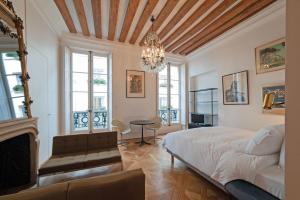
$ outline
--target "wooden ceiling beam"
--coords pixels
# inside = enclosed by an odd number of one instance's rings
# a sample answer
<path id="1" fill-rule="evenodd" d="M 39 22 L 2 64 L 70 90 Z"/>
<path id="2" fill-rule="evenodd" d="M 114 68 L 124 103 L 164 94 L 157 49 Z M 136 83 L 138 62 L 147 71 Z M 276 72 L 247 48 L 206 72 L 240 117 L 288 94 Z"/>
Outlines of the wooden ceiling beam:
<path id="1" fill-rule="evenodd" d="M 54 1 L 62 16 L 68 28 L 71 33 L 77 33 L 75 26 L 69 11 L 66 4 L 65 0 L 54 0 Z"/>
<path id="2" fill-rule="evenodd" d="M 117 25 L 118 15 L 119 4 L 120 0 L 110 0 L 110 6 L 109 19 L 109 23 L 108 40 L 109 40 L 113 41 L 115 37 L 116 25 Z"/>
<path id="3" fill-rule="evenodd" d="M 130 0 L 128 4 L 128 5 L 125 18 L 123 24 L 121 32 L 119 39 L 120 42 L 125 42 L 125 41 L 127 37 L 128 32 L 130 29 L 133 19 L 135 15 L 140 2 L 140 0 Z"/>
<path id="4" fill-rule="evenodd" d="M 242 1 L 236 5 L 231 9 L 225 13 L 220 17 L 200 32 L 191 38 L 190 39 L 175 50 L 172 52 L 177 53 L 181 52 L 184 50 L 194 44 L 213 31 L 220 27 L 225 23 L 236 16 L 242 12 L 247 8 L 261 0 L 244 0 Z"/>
<path id="5" fill-rule="evenodd" d="M 93 16 L 94 24 L 95 34 L 97 38 L 101 39 L 102 37 L 102 30 L 101 13 L 101 0 L 91 0 Z"/>
<path id="6" fill-rule="evenodd" d="M 218 29 L 217 29 L 204 37 L 196 43 L 183 51 L 180 52 L 180 53 L 185 55 L 189 54 L 200 47 L 217 37 L 233 27 L 244 21 L 257 13 L 277 0 L 260 0 L 260 1 L 247 8 L 247 9 L 226 23 Z"/>
<path id="7" fill-rule="evenodd" d="M 179 1 L 180 0 L 168 0 L 162 9 L 157 17 L 153 23 L 153 27 L 151 26 L 146 33 L 143 38 L 140 42 L 140 45 L 142 45 L 146 36 L 148 32 L 152 31 L 152 27 L 153 29 L 153 31 L 157 31 L 165 20 L 170 14 L 173 10 Z"/>
<path id="8" fill-rule="evenodd" d="M 180 45 L 186 41 L 188 41 L 191 37 L 197 33 L 202 29 L 213 21 L 218 17 L 231 6 L 236 2 L 238 1 L 236 0 L 225 0 L 220 4 L 210 13 L 202 20 L 198 23 L 191 29 L 177 40 L 167 48 L 166 49 L 167 52 L 170 52 Z"/>
<path id="9" fill-rule="evenodd" d="M 167 39 L 162 42 L 163 46 L 166 46 L 170 44 L 179 36 L 191 26 L 194 22 L 211 8 L 214 4 L 218 2 L 218 0 L 205 0 L 196 10 L 184 23 L 171 34 Z"/>
<path id="10" fill-rule="evenodd" d="M 174 27 L 189 11 L 195 4 L 199 0 L 187 0 L 184 4 L 174 16 L 166 26 L 161 30 L 159 34 L 159 38 L 164 38 Z"/>
<path id="11" fill-rule="evenodd" d="M 90 36 L 90 32 L 89 31 L 86 17 L 84 7 L 82 0 L 73 0 L 74 6 L 78 17 L 78 21 L 79 20 L 83 35 L 88 36 Z"/>
<path id="12" fill-rule="evenodd" d="M 153 10 L 158 2 L 158 0 L 148 0 L 148 1 L 145 7 L 134 31 L 129 42 L 132 44 L 135 44 L 136 41 L 140 34 L 140 33 L 144 27 L 145 24 L 149 18 Z"/>

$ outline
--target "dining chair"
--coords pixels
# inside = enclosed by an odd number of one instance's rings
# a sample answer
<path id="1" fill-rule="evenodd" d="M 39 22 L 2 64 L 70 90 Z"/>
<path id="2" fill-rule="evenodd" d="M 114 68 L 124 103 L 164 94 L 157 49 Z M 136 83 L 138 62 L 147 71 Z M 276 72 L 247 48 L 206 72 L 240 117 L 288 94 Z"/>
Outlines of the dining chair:
<path id="1" fill-rule="evenodd" d="M 151 130 L 154 132 L 154 144 L 157 139 L 161 139 L 162 138 L 157 138 L 156 135 L 157 131 L 162 127 L 162 121 L 161 117 L 157 116 L 155 117 L 151 119 L 149 119 L 155 123 L 150 125 L 145 126 L 146 129 Z"/>
<path id="2" fill-rule="evenodd" d="M 122 122 L 118 120 L 112 120 L 112 124 L 111 122 L 112 126 L 113 126 L 117 128 L 117 132 L 120 134 L 121 138 L 120 143 L 119 141 L 119 145 L 126 146 L 127 146 L 128 143 L 123 140 L 123 135 L 127 134 L 131 132 L 131 130 L 127 125 Z"/>

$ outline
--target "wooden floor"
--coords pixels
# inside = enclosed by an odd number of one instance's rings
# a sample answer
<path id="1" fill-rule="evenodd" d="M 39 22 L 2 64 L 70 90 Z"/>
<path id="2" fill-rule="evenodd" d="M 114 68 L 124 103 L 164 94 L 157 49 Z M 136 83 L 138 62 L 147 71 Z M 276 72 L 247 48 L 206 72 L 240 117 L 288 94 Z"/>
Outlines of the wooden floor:
<path id="1" fill-rule="evenodd" d="M 157 144 L 140 146 L 134 143 L 130 143 L 127 147 L 120 147 L 124 165 L 124 169 L 127 170 L 139 168 L 142 168 L 146 176 L 146 199 L 149 200 L 219 200 L 228 199 L 228 197 L 220 190 L 200 176 L 189 169 L 181 162 L 175 159 L 174 165 L 172 167 L 170 155 L 164 150 L 159 141 Z M 86 177 L 109 173 L 120 170 L 120 165 L 115 165 L 111 166 L 93 169 L 47 177 L 40 181 L 42 185 L 46 185 L 76 178 Z"/>

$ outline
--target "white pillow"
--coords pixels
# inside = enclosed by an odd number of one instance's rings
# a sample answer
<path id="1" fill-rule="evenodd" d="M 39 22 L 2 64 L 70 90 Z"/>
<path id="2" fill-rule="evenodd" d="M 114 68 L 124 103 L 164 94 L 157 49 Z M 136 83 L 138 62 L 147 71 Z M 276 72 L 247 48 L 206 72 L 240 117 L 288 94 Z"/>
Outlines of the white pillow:
<path id="1" fill-rule="evenodd" d="M 285 141 L 284 141 L 281 148 L 279 162 L 279 166 L 283 169 L 285 169 Z"/>
<path id="2" fill-rule="evenodd" d="M 284 125 L 274 125 L 272 126 L 268 126 L 259 130 L 255 136 L 250 140 L 245 149 L 245 153 L 253 155 L 257 155 L 259 156 L 264 155 L 268 155 L 272 154 L 277 153 L 280 151 L 284 136 L 285 132 L 285 128 Z"/>

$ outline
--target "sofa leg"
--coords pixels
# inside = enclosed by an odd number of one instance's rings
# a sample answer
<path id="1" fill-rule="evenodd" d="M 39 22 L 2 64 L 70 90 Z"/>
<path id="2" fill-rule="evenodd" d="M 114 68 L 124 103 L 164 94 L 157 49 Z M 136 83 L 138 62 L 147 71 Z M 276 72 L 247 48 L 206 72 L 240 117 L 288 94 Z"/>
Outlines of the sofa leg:
<path id="1" fill-rule="evenodd" d="M 171 161 L 172 167 L 174 164 L 174 157 L 175 156 L 171 155 Z"/>
<path id="2" fill-rule="evenodd" d="M 40 183 L 40 178 L 41 177 L 37 176 L 37 187 L 39 187 Z"/>

